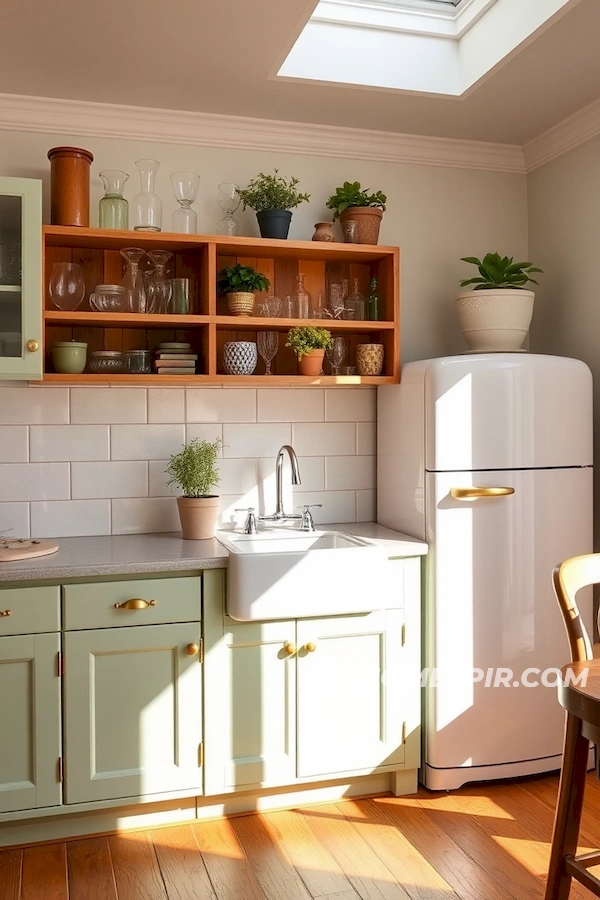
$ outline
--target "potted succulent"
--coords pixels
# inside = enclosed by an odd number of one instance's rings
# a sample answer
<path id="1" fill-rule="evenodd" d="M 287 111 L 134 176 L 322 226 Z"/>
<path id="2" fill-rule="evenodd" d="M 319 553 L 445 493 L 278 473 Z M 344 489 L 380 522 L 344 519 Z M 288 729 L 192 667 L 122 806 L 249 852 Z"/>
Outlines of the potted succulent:
<path id="1" fill-rule="evenodd" d="M 183 491 L 183 496 L 178 497 L 177 501 L 184 539 L 201 540 L 214 537 L 219 506 L 219 496 L 211 493 L 211 489 L 219 484 L 219 474 L 216 461 L 223 441 L 218 437 L 213 442 L 195 439 L 184 445 L 180 452 L 171 456 L 165 473 L 171 475 L 168 485 L 175 484 Z"/>
<path id="2" fill-rule="evenodd" d="M 461 281 L 459 286 L 472 288 L 460 293 L 456 299 L 456 306 L 462 332 L 471 350 L 480 352 L 491 351 L 513 351 L 521 349 L 524 340 L 527 335 L 532 317 L 535 293 L 527 288 L 528 283 L 538 284 L 530 275 L 543 271 L 528 262 L 515 262 L 512 257 L 502 257 L 497 253 L 488 253 L 480 260 L 474 257 L 463 257 L 462 261 L 476 265 L 479 275 Z"/>
<path id="3" fill-rule="evenodd" d="M 255 210 L 262 238 L 287 239 L 293 210 L 302 203 L 310 199 L 310 194 L 300 193 L 297 188 L 300 179 L 293 177 L 287 179 L 279 174 L 279 170 L 275 169 L 273 175 L 260 174 L 251 180 L 246 189 L 239 189 L 238 193 L 245 209 L 249 207 Z"/>
<path id="4" fill-rule="evenodd" d="M 329 330 L 321 327 L 303 326 L 298 326 L 290 329 L 287 342 L 285 346 L 293 349 L 297 356 L 299 374 L 313 376 L 321 374 L 325 350 L 330 348 L 332 344 L 332 336 Z"/>
<path id="5" fill-rule="evenodd" d="M 387 197 L 380 191 L 369 195 L 369 189 L 362 189 L 359 182 L 350 183 L 345 181 L 326 202 L 326 206 L 334 211 L 334 219 L 340 219 L 342 226 L 349 220 L 356 221 L 356 231 L 354 242 L 364 244 L 377 244 L 382 217 L 386 207 Z"/>
<path id="6" fill-rule="evenodd" d="M 232 266 L 224 267 L 218 274 L 218 286 L 221 294 L 226 296 L 229 315 L 249 316 L 253 314 L 255 297 L 253 292 L 269 290 L 270 282 L 262 273 L 257 272 L 253 267 L 237 264 Z"/>

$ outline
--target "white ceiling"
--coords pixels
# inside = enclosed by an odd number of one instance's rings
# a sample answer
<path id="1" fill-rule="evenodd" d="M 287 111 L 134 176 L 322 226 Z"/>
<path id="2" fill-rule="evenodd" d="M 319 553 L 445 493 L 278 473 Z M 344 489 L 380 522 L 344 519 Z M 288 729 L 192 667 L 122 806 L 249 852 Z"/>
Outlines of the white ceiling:
<path id="1" fill-rule="evenodd" d="M 516 144 L 524 144 L 600 96 L 600 57 L 597 46 L 600 24 L 600 0 L 582 0 L 462 98 L 412 95 L 401 92 L 283 81 L 272 78 L 316 5 L 315 0 L 171 0 L 166 4 L 150 0 L 56 0 L 51 4 L 32 0 L 5 0 L 2 13 L 2 52 L 0 56 L 0 92 L 16 94 L 215 113 Z M 335 46 L 332 53 L 344 53 L 344 46 Z"/>

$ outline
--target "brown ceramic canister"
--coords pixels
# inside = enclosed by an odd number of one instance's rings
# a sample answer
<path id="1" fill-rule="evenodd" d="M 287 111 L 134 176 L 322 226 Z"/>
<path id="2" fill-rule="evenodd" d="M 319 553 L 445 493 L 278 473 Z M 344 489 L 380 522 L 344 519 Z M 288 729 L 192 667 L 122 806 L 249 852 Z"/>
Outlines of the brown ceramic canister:
<path id="1" fill-rule="evenodd" d="M 90 167 L 94 157 L 90 151 L 84 149 L 71 147 L 55 147 L 48 151 L 48 158 L 51 164 L 51 224 L 89 227 L 90 186 Z"/>

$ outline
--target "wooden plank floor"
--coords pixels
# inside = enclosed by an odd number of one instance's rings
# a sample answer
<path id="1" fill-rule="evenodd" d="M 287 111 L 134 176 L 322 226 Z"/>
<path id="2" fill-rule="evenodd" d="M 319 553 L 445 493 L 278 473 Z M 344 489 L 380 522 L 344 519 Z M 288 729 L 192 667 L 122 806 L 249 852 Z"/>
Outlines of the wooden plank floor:
<path id="1" fill-rule="evenodd" d="M 318 806 L 305 809 L 243 816 L 202 823 L 0 851 L 0 900 L 314 900 L 510 900 L 542 900 L 558 779 L 550 776 L 500 784 L 469 786 L 456 792 L 436 794 L 421 789 L 417 795 L 404 798 L 383 797 Z M 581 853 L 600 846 L 600 784 L 590 774 L 581 837 Z M 579 885 L 572 885 L 570 900 L 586 900 L 590 896 Z"/>

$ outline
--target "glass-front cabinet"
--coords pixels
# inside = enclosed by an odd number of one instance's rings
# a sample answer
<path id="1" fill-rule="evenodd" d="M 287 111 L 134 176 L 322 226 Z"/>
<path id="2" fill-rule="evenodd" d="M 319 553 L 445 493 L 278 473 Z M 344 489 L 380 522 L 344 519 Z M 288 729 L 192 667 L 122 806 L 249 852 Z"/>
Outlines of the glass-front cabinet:
<path id="1" fill-rule="evenodd" d="M 0 379 L 42 379 L 42 337 L 41 272 L 42 264 L 41 221 L 41 181 L 32 179 L 0 177 Z"/>

